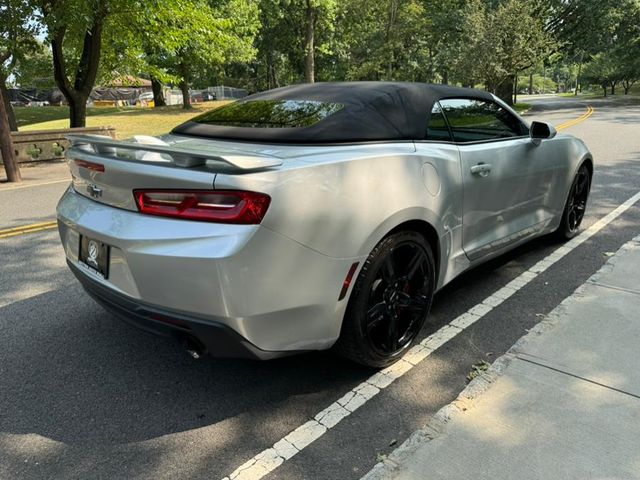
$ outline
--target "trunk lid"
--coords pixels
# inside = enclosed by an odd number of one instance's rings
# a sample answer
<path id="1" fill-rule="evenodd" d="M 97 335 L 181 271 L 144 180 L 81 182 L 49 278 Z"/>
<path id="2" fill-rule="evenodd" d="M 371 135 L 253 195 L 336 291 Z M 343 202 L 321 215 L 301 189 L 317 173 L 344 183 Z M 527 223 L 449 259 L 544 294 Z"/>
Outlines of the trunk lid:
<path id="1" fill-rule="evenodd" d="M 220 172 L 240 174 L 276 168 L 283 163 L 279 158 L 249 150 L 205 142 L 187 142 L 182 144 L 169 138 L 165 139 L 152 137 L 134 137 L 134 141 L 117 141 L 110 138 L 92 135 L 73 135 L 68 137 L 71 143 L 66 156 L 72 176 L 73 187 L 80 194 L 101 203 L 137 212 L 137 207 L 133 194 L 134 189 L 188 189 L 213 190 L 216 173 Z"/>

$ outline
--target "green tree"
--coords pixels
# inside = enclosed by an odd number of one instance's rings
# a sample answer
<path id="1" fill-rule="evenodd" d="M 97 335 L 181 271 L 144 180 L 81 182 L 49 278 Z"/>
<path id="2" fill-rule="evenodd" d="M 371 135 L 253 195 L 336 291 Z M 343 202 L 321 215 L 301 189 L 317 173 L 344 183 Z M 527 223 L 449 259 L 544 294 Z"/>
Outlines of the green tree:
<path id="1" fill-rule="evenodd" d="M 459 27 L 463 24 L 466 0 L 426 0 L 426 10 L 431 20 L 431 25 L 426 42 L 427 47 L 433 60 L 433 68 L 439 75 L 441 81 L 445 84 L 449 83 L 455 61 L 460 57 L 463 39 L 463 30 Z M 463 76 L 460 80 L 469 82 Z"/>
<path id="2" fill-rule="evenodd" d="M 260 27 L 255 40 L 255 46 L 257 53 L 254 61 L 250 64 L 235 64 L 231 69 L 237 81 L 241 82 L 252 91 L 274 88 L 289 84 L 300 82 L 304 80 L 304 40 L 305 30 L 301 8 L 292 7 L 290 0 L 261 0 L 259 7 L 260 11 L 259 18 Z M 314 43 L 315 47 L 323 40 L 316 28 L 314 32 Z M 230 71 L 223 72 L 219 71 L 217 75 L 224 78 Z"/>
<path id="3" fill-rule="evenodd" d="M 607 56 L 614 56 L 621 60 L 623 56 L 618 50 L 626 50 L 633 45 L 633 37 L 637 37 L 637 30 L 640 21 L 638 15 L 640 4 L 637 0 L 545 0 L 551 14 L 547 28 L 557 37 L 562 46 L 562 50 L 566 57 L 577 63 L 576 82 L 576 95 L 583 76 L 582 68 L 584 62 L 590 62 L 593 56 L 606 52 Z M 593 82 L 595 70 L 603 66 L 603 59 L 599 58 L 590 68 L 583 80 Z M 619 80 L 615 80 L 612 75 L 613 82 L 609 84 L 614 89 Z"/>
<path id="4" fill-rule="evenodd" d="M 16 66 L 24 62 L 25 57 L 37 49 L 38 45 L 35 36 L 40 29 L 34 19 L 35 13 L 29 2 L 24 0 L 3 0 L 0 4 L 0 94 L 4 102 L 10 130 L 17 131 L 17 124 L 14 112 L 10 102 L 6 84 L 9 76 L 14 74 Z"/>
<path id="5" fill-rule="evenodd" d="M 514 82 L 519 73 L 531 67 L 549 55 L 555 47 L 554 39 L 545 28 L 545 18 L 538 15 L 537 3 L 524 0 L 505 0 L 494 6 L 482 0 L 472 0 L 467 5 L 462 25 L 463 32 L 459 56 L 456 67 L 457 76 L 467 83 L 483 82 L 486 89 L 493 92 L 509 104 L 513 103 Z"/>
<path id="6" fill-rule="evenodd" d="M 611 81 L 611 94 L 615 94 L 615 88 L 618 83 L 622 84 L 627 95 L 629 89 L 640 77 L 640 1 L 634 0 L 623 0 L 618 8 L 617 24 L 614 33 L 607 47 L 606 51 L 614 65 L 615 73 Z"/>
<path id="7" fill-rule="evenodd" d="M 583 78 L 586 83 L 600 86 L 603 91 L 603 95 L 607 96 L 608 89 L 611 85 L 613 80 L 617 74 L 614 62 L 612 61 L 611 57 L 602 52 L 592 56 L 592 57 L 588 64 L 586 64 L 583 70 Z"/>
<path id="8" fill-rule="evenodd" d="M 17 124 L 6 86 L 8 76 L 13 73 L 15 66 L 34 48 L 35 42 L 34 36 L 37 32 L 37 26 L 33 21 L 33 10 L 27 1 L 17 0 L 4 0 L 0 5 L 0 151 L 7 177 L 10 182 L 17 182 L 21 181 L 20 171 L 14 155 L 11 131 L 17 131 Z"/>
<path id="9" fill-rule="evenodd" d="M 305 30 L 304 39 L 304 66 L 305 82 L 312 83 L 315 81 L 316 73 L 315 65 L 316 53 L 322 46 L 317 43 L 317 33 L 318 29 L 325 31 L 332 31 L 336 12 L 336 0 L 291 0 L 290 4 L 290 8 L 302 8 L 304 15 L 304 26 Z"/>
<path id="10" fill-rule="evenodd" d="M 350 80 L 407 80 L 424 81 L 430 79 L 433 61 L 433 52 L 427 41 L 430 25 L 430 20 L 423 2 L 418 0 L 386 0 L 378 2 L 372 2 L 365 0 L 351 0 L 343 3 L 338 10 L 336 32 L 336 39 L 332 48 L 335 53 L 331 60 L 339 67 L 335 69 L 337 75 Z"/>
<path id="11" fill-rule="evenodd" d="M 70 127 L 80 127 L 86 124 L 86 103 L 98 78 L 106 79 L 129 72 L 138 73 L 150 69 L 149 56 L 143 47 L 150 44 L 171 54 L 178 52 L 183 61 L 182 70 L 187 78 L 192 59 L 211 59 L 215 50 L 211 45 L 219 45 L 222 40 L 226 26 L 230 29 L 234 24 L 233 20 L 212 14 L 212 8 L 203 0 L 157 0 L 153 2 L 137 0 L 36 0 L 41 14 L 41 21 L 46 27 L 52 52 L 55 82 L 70 105 Z"/>
<path id="12" fill-rule="evenodd" d="M 112 24 L 126 24 L 129 17 L 145 9 L 140 1 L 131 2 L 112 0 L 93 0 L 89 1 L 73 0 L 39 0 L 37 5 L 41 15 L 41 21 L 46 27 L 48 40 L 51 46 L 55 82 L 70 106 L 70 127 L 84 127 L 86 123 L 86 104 L 97 78 L 103 46 L 104 31 Z"/>
<path id="13" fill-rule="evenodd" d="M 254 87 L 260 89 L 304 81 L 313 82 L 317 80 L 336 79 L 334 69 L 325 60 L 333 55 L 333 51 L 337 18 L 338 4 L 337 0 L 260 0 L 260 29 L 256 39 L 257 57 L 251 68 L 257 78 L 252 82 Z"/>
<path id="14" fill-rule="evenodd" d="M 21 174 L 17 163 L 15 159 L 12 138 L 4 102 L 0 100 L 0 155 L 2 159 L 7 178 L 9 182 L 21 182 Z"/>
<path id="15" fill-rule="evenodd" d="M 202 79 L 208 77 L 209 72 L 226 63 L 250 61 L 256 54 L 253 44 L 259 25 L 259 11 L 256 2 L 249 0 L 192 0 L 186 4 L 182 1 L 181 10 L 156 16 L 143 31 L 140 57 L 147 63 L 147 67 L 139 67 L 157 81 L 174 82 L 179 84 L 183 97 L 183 107 L 188 110 L 191 106 L 189 89 L 192 82 L 200 83 Z"/>
<path id="16" fill-rule="evenodd" d="M 633 43 L 628 50 L 619 53 L 618 64 L 619 65 L 618 70 L 620 81 L 623 87 L 625 96 L 627 95 L 631 87 L 640 80 L 640 40 Z"/>
<path id="17" fill-rule="evenodd" d="M 55 81 L 53 77 L 52 58 L 50 49 L 39 41 L 36 48 L 31 53 L 25 54 L 20 62 L 16 66 L 13 71 L 14 83 L 22 87 L 34 87 L 40 89 L 52 89 L 55 85 Z"/>

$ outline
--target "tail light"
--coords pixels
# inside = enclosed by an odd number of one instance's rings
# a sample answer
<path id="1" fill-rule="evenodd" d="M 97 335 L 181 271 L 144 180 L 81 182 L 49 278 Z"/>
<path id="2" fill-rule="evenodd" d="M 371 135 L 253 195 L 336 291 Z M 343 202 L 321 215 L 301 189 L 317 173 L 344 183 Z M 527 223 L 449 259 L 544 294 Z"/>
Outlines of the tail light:
<path id="1" fill-rule="evenodd" d="M 74 161 L 77 166 L 88 169 L 89 170 L 100 172 L 104 172 L 105 168 L 103 164 L 77 159 Z"/>
<path id="2" fill-rule="evenodd" d="M 165 190 L 134 190 L 134 195 L 139 211 L 144 214 L 192 220 L 222 223 L 243 224 L 259 224 L 265 215 L 270 203 L 270 198 L 267 194 L 252 192 L 228 190 L 229 191 Z"/>

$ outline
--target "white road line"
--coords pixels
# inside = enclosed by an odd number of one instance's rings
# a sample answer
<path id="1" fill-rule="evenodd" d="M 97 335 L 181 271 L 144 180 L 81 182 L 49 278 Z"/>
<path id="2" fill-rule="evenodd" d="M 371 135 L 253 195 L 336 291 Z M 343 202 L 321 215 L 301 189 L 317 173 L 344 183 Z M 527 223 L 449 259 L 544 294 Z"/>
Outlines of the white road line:
<path id="1" fill-rule="evenodd" d="M 312 419 L 291 432 L 272 446 L 241 465 L 223 480 L 259 480 L 312 443 L 396 380 L 408 372 L 438 348 L 465 330 L 569 253 L 600 231 L 640 200 L 640 191 L 580 234 L 557 249 L 478 304 L 410 349 L 402 359 L 390 367 L 376 373 L 320 412 Z"/>

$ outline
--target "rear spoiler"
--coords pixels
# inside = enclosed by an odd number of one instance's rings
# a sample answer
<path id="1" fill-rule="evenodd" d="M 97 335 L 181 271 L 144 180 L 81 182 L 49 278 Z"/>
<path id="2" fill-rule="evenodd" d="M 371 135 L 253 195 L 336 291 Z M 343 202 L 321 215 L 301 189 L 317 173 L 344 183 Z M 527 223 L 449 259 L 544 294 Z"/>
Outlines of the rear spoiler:
<path id="1" fill-rule="evenodd" d="M 281 166 L 283 162 L 280 158 L 272 156 L 236 153 L 226 154 L 218 154 L 204 150 L 169 145 L 156 138 L 148 137 L 148 144 L 145 137 L 142 142 L 120 141 L 105 136 L 85 134 L 69 135 L 65 137 L 71 142 L 71 151 L 75 150 L 79 152 L 92 152 L 117 158 L 118 150 L 126 150 L 143 153 L 154 153 L 170 158 L 170 162 L 177 166 L 186 168 L 203 165 L 209 160 L 221 162 L 241 171 L 252 171 Z"/>

